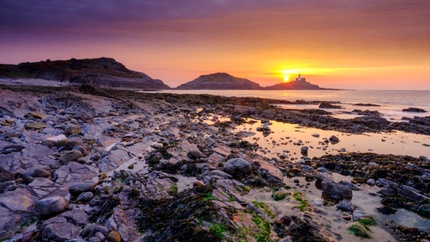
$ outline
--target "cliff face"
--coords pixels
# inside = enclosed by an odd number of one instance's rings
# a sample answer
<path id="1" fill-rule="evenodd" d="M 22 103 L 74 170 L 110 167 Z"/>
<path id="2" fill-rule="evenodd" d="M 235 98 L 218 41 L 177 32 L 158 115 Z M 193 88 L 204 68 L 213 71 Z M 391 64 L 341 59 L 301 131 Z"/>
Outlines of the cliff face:
<path id="1" fill-rule="evenodd" d="M 213 73 L 215 74 L 203 75 L 194 80 L 181 85 L 177 87 L 177 89 L 190 90 L 202 89 L 211 90 L 255 90 L 264 89 L 260 85 L 247 79 L 239 78 L 230 75 L 226 73 Z"/>
<path id="2" fill-rule="evenodd" d="M 170 89 L 161 80 L 153 79 L 146 74 L 129 70 L 122 64 L 111 58 L 84 59 L 78 60 L 73 58 L 69 60 L 49 61 L 50 60 L 31 63 L 21 63 L 17 65 L 0 65 L 0 77 L 15 78 L 38 78 L 48 80 L 76 83 L 80 84 L 85 83 L 101 86 L 108 87 L 137 88 L 144 89 Z"/>
<path id="3" fill-rule="evenodd" d="M 292 82 L 285 83 L 281 83 L 271 86 L 266 87 L 263 89 L 268 90 L 324 90 L 324 88 L 321 88 L 317 85 L 312 84 L 306 81 L 290 81 Z"/>

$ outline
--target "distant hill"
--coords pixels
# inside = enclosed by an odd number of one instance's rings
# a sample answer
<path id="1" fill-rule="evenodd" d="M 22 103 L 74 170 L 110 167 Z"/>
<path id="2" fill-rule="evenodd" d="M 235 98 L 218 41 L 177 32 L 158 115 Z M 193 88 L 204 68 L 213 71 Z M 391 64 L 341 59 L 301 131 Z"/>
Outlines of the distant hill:
<path id="1" fill-rule="evenodd" d="M 281 83 L 270 86 L 263 88 L 266 90 L 325 90 L 325 88 L 320 88 L 319 86 L 306 81 L 299 81 L 295 80 L 285 83 Z"/>
<path id="2" fill-rule="evenodd" d="M 194 80 L 181 85 L 177 87 L 177 89 L 190 90 L 206 89 L 207 90 L 257 90 L 264 89 L 260 85 L 247 79 L 235 77 L 229 74 L 225 73 L 213 73 L 215 74 L 203 75 Z"/>
<path id="3" fill-rule="evenodd" d="M 15 65 L 10 65 L 0 64 L 0 77 L 7 78 L 36 78 L 48 80 L 65 82 L 81 84 L 86 83 L 106 87 L 127 88 L 150 89 L 171 89 L 160 80 L 154 79 L 143 73 L 129 70 L 122 64 L 111 58 L 102 58 L 88 59 L 80 59 L 60 60 L 52 61 L 48 60 L 39 62 L 28 62 Z"/>

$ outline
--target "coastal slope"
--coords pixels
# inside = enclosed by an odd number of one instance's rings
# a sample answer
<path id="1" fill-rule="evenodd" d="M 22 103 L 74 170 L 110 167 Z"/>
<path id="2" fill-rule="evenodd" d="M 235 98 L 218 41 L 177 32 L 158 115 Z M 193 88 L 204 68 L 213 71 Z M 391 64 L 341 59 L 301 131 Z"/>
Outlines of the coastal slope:
<path id="1" fill-rule="evenodd" d="M 201 89 L 212 90 L 259 90 L 264 89 L 260 85 L 247 79 L 235 77 L 227 73 L 215 73 L 207 75 L 202 75 L 194 80 L 181 85 L 177 87 L 177 89 L 188 90 L 197 90 Z"/>
<path id="2" fill-rule="evenodd" d="M 7 78 L 34 78 L 55 81 L 66 82 L 74 84 L 89 84 L 106 87 L 125 88 L 152 89 L 171 89 L 160 80 L 154 79 L 143 73 L 130 70 L 123 65 L 112 58 L 103 58 L 85 59 L 77 59 L 49 61 L 49 60 L 31 63 L 27 62 L 16 65 L 10 65 L 0 64 L 0 77 Z"/>

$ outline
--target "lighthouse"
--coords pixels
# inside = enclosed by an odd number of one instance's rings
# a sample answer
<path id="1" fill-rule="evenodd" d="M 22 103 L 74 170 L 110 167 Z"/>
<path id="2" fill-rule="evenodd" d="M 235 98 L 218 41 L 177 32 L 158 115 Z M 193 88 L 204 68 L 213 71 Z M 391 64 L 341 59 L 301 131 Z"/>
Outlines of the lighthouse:
<path id="1" fill-rule="evenodd" d="M 306 78 L 302 78 L 300 73 L 296 79 L 296 81 L 301 82 L 306 80 Z"/>

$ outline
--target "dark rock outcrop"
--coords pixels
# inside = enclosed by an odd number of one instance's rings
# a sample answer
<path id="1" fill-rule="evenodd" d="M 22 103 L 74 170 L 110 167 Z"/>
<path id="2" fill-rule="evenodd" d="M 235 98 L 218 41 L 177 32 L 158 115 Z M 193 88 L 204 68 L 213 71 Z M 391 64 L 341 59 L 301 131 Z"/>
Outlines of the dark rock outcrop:
<path id="1" fill-rule="evenodd" d="M 92 59 L 77 59 L 50 61 L 35 62 L 31 63 L 27 62 L 16 65 L 0 65 L 0 77 L 15 78 L 36 78 L 48 80 L 66 82 L 78 84 L 88 84 L 106 87 L 125 88 L 148 89 L 171 89 L 160 80 L 154 79 L 143 73 L 130 70 L 123 65 L 112 58 L 107 58 L 103 57 Z"/>
<path id="2" fill-rule="evenodd" d="M 404 112 L 421 112 L 419 113 L 427 112 L 426 110 L 419 108 L 411 107 L 409 108 L 401 110 Z"/>
<path id="3" fill-rule="evenodd" d="M 242 158 L 233 158 L 224 163 L 224 171 L 232 175 L 239 173 L 241 174 L 245 174 L 250 172 L 251 171 L 251 167 L 250 162 Z"/>
<path id="4" fill-rule="evenodd" d="M 352 192 L 351 188 L 339 183 L 335 183 L 333 180 L 328 178 L 323 181 L 321 185 L 322 185 L 323 193 L 325 195 L 329 198 L 337 200 L 341 200 L 347 198 L 351 198 L 352 196 Z"/>
<path id="5" fill-rule="evenodd" d="M 332 109 L 341 109 L 342 107 L 338 105 L 335 105 L 329 102 L 321 102 L 319 106 L 319 108 Z"/>
<path id="6" fill-rule="evenodd" d="M 247 79 L 235 77 L 229 74 L 225 73 L 213 73 L 215 74 L 203 75 L 194 80 L 181 85 L 177 87 L 177 89 L 192 90 L 204 89 L 211 90 L 255 90 L 264 89 L 260 85 Z"/>

